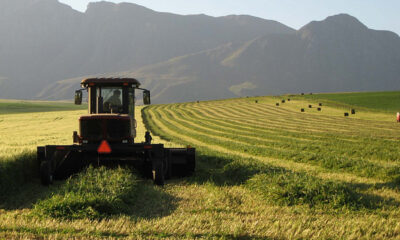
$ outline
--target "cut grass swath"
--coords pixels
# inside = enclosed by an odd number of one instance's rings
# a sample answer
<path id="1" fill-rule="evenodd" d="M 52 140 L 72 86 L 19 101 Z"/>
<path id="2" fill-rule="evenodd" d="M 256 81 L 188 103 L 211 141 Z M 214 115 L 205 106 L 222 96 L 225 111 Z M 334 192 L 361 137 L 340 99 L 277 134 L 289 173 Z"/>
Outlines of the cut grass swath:
<path id="1" fill-rule="evenodd" d="M 131 208 L 137 197 L 139 186 L 137 177 L 133 175 L 131 170 L 122 168 L 110 169 L 103 167 L 98 168 L 90 167 L 83 172 L 67 180 L 65 184 L 52 196 L 48 199 L 40 200 L 34 207 L 34 214 L 43 217 L 48 217 L 66 219 L 99 219 L 109 217 L 113 215 L 126 214 L 130 212 Z"/>

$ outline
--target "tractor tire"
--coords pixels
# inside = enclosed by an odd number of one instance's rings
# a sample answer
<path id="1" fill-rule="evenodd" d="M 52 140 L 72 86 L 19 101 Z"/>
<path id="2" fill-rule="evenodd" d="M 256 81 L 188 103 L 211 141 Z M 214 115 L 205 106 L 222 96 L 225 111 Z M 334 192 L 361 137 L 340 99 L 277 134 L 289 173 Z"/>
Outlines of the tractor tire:
<path id="1" fill-rule="evenodd" d="M 167 180 L 172 178 L 172 168 L 171 159 L 171 155 L 170 151 L 166 150 L 165 153 L 164 161 L 163 165 L 164 163 L 163 169 L 164 167 L 164 179 L 168 179 Z"/>
<path id="2" fill-rule="evenodd" d="M 37 161 L 39 168 L 41 164 L 41 162 L 45 161 L 46 157 L 45 159 L 45 148 L 43 147 L 38 147 L 37 150 Z"/>
<path id="3" fill-rule="evenodd" d="M 193 149 L 188 149 L 186 160 L 186 169 L 185 175 L 188 176 L 194 175 L 193 174 L 195 170 L 195 150 Z"/>
<path id="4" fill-rule="evenodd" d="M 53 183 L 53 175 L 51 171 L 50 164 L 50 162 L 48 161 L 42 161 L 40 167 L 40 176 L 42 185 L 48 186 L 49 185 Z"/>
<path id="5" fill-rule="evenodd" d="M 165 183 L 164 174 L 165 171 L 163 161 L 155 161 L 153 164 L 152 175 L 153 179 L 153 183 L 156 185 L 160 186 L 164 186 Z"/>

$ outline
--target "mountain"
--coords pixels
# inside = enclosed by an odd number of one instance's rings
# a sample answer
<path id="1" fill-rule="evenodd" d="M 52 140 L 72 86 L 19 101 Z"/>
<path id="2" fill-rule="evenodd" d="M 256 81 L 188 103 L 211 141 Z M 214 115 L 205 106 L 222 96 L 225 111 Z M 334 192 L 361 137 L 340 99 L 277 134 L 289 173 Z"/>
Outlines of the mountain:
<path id="1" fill-rule="evenodd" d="M 203 15 L 194 15 L 184 16 L 173 14 L 156 12 L 138 5 L 125 3 L 116 4 L 105 2 L 90 3 L 86 12 L 82 14 L 55 0 L 1 0 L 0 5 L 0 34 L 0 59 L 0 74 L 8 78 L 7 82 L 0 85 L 0 94 L 1 98 L 10 97 L 22 97 L 27 98 L 35 96 L 50 84 L 60 80 L 88 75 L 130 70 L 164 61 L 175 57 L 213 48 L 230 41 L 246 41 L 262 35 L 274 33 L 284 34 L 293 33 L 294 30 L 277 22 L 248 16 L 229 16 L 216 18 Z"/>
<path id="2" fill-rule="evenodd" d="M 249 16 L 229 16 L 216 18 L 204 15 L 190 15 L 186 16 L 157 12 L 134 4 L 101 2 L 91 3 L 85 13 L 77 12 L 55 0 L 5 0 L 0 5 L 0 11 L 6 12 L 14 21 L 15 28 L 1 20 L 4 16 L 0 15 L 0 33 L 8 28 L 9 35 L 0 35 L 0 79 L 0 98 L 70 99 L 82 78 L 97 76 L 121 76 L 138 78 L 145 88 L 151 89 L 154 103 L 176 102 L 226 98 L 238 96 L 310 92 L 387 90 L 400 89 L 400 37 L 392 32 L 372 30 L 350 15 L 342 14 L 331 16 L 321 21 L 313 21 L 296 31 L 277 22 Z M 31 13 L 30 21 L 16 21 L 25 18 L 25 11 Z M 30 2 L 29 11 L 20 2 Z M 52 23 L 46 23 L 47 16 L 52 16 Z M 7 55 L 13 60 L 8 62 Z M 40 28 L 40 24 L 47 26 Z"/>
<path id="3" fill-rule="evenodd" d="M 340 14 L 318 22 L 311 22 L 293 34 L 272 34 L 257 38 L 240 45 L 229 44 L 216 49 L 197 53 L 138 70 L 133 73 L 144 79 L 144 85 L 159 91 L 156 87 L 164 86 L 162 94 L 155 95 L 160 98 L 158 102 L 182 101 L 202 99 L 226 98 L 235 96 L 260 95 L 307 92 L 366 91 L 374 91 L 400 89 L 400 39 L 398 35 L 387 31 L 378 31 L 369 29 L 355 18 L 345 14 Z M 186 80 L 178 82 L 178 78 Z"/>
<path id="4" fill-rule="evenodd" d="M 3 82 L 0 86 L 0 97 L 26 97 L 32 97 L 28 90 L 38 84 L 40 85 L 46 77 L 48 73 L 46 67 L 63 49 L 68 44 L 69 40 L 76 32 L 75 28 L 80 20 L 80 13 L 67 6 L 51 0 L 2 0 L 0 3 L 0 74 L 8 78 L 7 82 Z M 9 94 L 20 92 L 23 94 Z M 24 84 L 29 84 L 25 89 Z"/>

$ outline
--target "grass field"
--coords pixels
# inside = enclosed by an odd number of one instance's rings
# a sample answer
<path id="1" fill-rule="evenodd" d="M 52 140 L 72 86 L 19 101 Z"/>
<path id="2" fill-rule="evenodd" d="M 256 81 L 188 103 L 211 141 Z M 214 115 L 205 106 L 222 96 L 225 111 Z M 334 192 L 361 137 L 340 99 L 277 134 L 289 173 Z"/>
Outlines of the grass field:
<path id="1" fill-rule="evenodd" d="M 138 178 L 135 174 L 123 169 L 91 169 L 65 182 L 58 182 L 50 188 L 40 186 L 31 169 L 24 170 L 24 174 L 11 174 L 34 162 L 32 154 L 37 145 L 50 144 L 69 144 L 72 140 L 72 131 L 77 129 L 77 117 L 86 111 L 65 111 L 41 113 L 0 114 L 0 188 L 8 197 L 3 198 L 0 210 L 0 238 L 66 238 L 199 239 L 400 239 L 400 191 L 400 168 L 398 144 L 400 130 L 394 114 L 384 106 L 371 105 L 372 111 L 366 102 L 348 102 L 339 97 L 337 103 L 325 95 L 293 96 L 291 101 L 276 107 L 275 103 L 287 97 L 270 97 L 248 98 L 192 103 L 157 105 L 137 109 L 138 117 L 142 111 L 144 123 L 138 120 L 138 139 L 143 139 L 145 126 L 152 131 L 156 142 L 162 142 L 169 146 L 190 145 L 197 148 L 197 164 L 195 176 L 189 178 L 169 180 L 164 188 L 152 186 L 151 181 Z M 355 115 L 343 118 L 343 112 L 350 107 L 359 109 Z M 323 101 L 322 111 L 307 107 Z M 10 187 L 9 181 L 18 182 L 17 186 Z M 299 108 L 306 108 L 302 114 Z"/>
<path id="2" fill-rule="evenodd" d="M 325 101 L 329 103 L 341 103 L 346 105 L 355 107 L 368 108 L 369 110 L 373 110 L 389 112 L 400 112 L 400 91 L 395 91 L 393 92 L 371 92 L 349 93 L 334 93 L 311 95 L 305 95 L 306 99 L 316 100 L 316 99 Z"/>
<path id="3" fill-rule="evenodd" d="M 72 110 L 80 110 L 87 109 L 86 105 L 78 106 L 72 104 L 68 102 L 57 102 L 35 101 L 13 100 L 0 100 L 0 114 L 22 113 L 41 112 L 63 111 Z"/>

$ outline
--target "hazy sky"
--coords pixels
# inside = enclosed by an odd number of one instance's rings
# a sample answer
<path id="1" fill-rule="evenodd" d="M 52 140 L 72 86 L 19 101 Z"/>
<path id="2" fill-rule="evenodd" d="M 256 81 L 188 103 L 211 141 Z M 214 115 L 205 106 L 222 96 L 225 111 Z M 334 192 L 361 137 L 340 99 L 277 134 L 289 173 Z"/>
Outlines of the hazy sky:
<path id="1" fill-rule="evenodd" d="M 297 29 L 313 20 L 322 20 L 328 16 L 340 13 L 347 13 L 357 18 L 369 27 L 375 29 L 393 31 L 400 35 L 400 0 L 245 0 L 179 0 L 127 0 L 123 1 L 113 0 L 109 0 L 109 2 L 132 2 L 149 8 L 158 11 L 175 13 L 180 14 L 197 14 L 202 13 L 213 16 L 222 16 L 232 14 L 247 14 L 260 17 L 267 19 L 276 20 L 293 28 Z M 78 10 L 84 12 L 88 3 L 96 0 L 58 0 L 65 3 Z"/>

